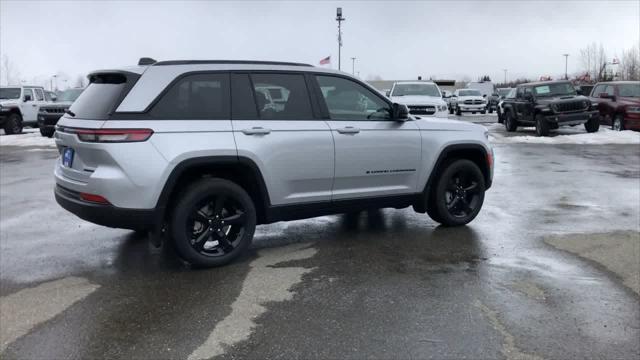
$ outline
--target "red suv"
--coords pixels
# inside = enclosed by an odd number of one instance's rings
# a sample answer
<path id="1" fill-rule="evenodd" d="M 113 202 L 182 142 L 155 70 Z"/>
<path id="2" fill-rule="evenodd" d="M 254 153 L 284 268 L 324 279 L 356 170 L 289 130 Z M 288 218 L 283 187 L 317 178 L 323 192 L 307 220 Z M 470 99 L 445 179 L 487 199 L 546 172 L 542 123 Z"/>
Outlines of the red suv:
<path id="1" fill-rule="evenodd" d="M 598 103 L 598 108 L 601 116 L 600 123 L 607 125 L 611 125 L 614 130 L 640 130 L 640 81 L 616 81 L 597 83 L 594 87 L 590 96 L 592 102 Z"/>

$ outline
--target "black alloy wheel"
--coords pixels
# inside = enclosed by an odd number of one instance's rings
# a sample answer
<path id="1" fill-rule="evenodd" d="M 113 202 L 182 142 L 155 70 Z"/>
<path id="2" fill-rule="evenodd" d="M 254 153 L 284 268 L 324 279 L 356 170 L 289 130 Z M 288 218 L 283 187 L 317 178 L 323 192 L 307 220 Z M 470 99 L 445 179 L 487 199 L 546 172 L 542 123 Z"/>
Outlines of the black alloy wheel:
<path id="1" fill-rule="evenodd" d="M 244 189 L 229 180 L 215 178 L 201 179 L 189 187 L 178 200 L 171 217 L 171 231 L 176 249 L 183 259 L 196 266 L 205 267 L 221 266 L 228 263 L 243 252 L 250 244 L 255 230 L 256 222 L 256 213 L 254 205 L 250 197 Z"/>
<path id="2" fill-rule="evenodd" d="M 427 213 L 434 214 L 433 219 L 447 226 L 458 226 L 467 224 L 475 218 L 481 209 L 484 200 L 485 186 L 484 175 L 477 165 L 472 161 L 465 159 L 452 160 L 447 164 L 442 172 L 432 195 L 434 198 L 434 203 L 428 205 L 436 207 Z"/>

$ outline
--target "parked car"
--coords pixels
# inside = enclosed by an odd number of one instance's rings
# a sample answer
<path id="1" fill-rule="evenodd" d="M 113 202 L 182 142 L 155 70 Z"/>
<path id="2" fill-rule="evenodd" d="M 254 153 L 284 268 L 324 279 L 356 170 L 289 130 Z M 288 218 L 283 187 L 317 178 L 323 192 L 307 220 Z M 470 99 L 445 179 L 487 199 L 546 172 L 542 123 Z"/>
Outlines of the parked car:
<path id="1" fill-rule="evenodd" d="M 90 222 L 111 227 L 150 231 L 153 239 L 171 239 L 180 256 L 196 266 L 216 266 L 226 264 L 243 252 L 252 240 L 256 225 L 323 215 L 387 207 L 402 208 L 410 206 L 447 226 L 465 225 L 477 216 L 493 178 L 493 153 L 485 127 L 474 124 L 435 118 L 426 119 L 411 116 L 406 105 L 394 103 L 361 80 L 339 71 L 293 63 L 246 61 L 173 61 L 157 62 L 144 57 L 138 66 L 90 73 L 88 87 L 58 122 L 55 142 L 61 153 L 55 168 L 55 198 L 63 208 Z M 263 106 L 256 94 L 256 84 L 282 89 L 285 105 L 281 110 Z"/>
<path id="2" fill-rule="evenodd" d="M 447 104 L 443 99 L 439 87 L 434 83 L 430 81 L 416 81 L 408 82 L 398 82 L 394 83 L 390 92 L 390 99 L 394 102 L 400 103 L 408 106 L 410 114 L 420 116 L 426 116 L 447 117 Z"/>
<path id="3" fill-rule="evenodd" d="M 598 104 L 598 109 L 600 114 L 601 124 L 609 125 L 615 130 L 640 130 L 640 82 L 636 81 L 618 81 L 614 82 L 607 82 L 597 83 L 590 94 L 591 101 Z"/>
<path id="4" fill-rule="evenodd" d="M 477 89 L 456 89 L 454 92 L 450 100 L 449 111 L 451 114 L 455 113 L 460 116 L 464 112 L 471 112 L 473 115 L 477 112 L 484 114 L 486 113 L 487 101 Z"/>
<path id="5" fill-rule="evenodd" d="M 72 104 L 80 95 L 84 89 L 82 88 L 72 88 L 62 91 L 59 95 L 59 97 L 55 103 L 53 103 L 41 106 L 38 113 L 38 124 L 41 135 L 45 137 L 52 137 L 55 131 L 55 126 L 60 118 L 69 108 Z"/>
<path id="6" fill-rule="evenodd" d="M 483 97 L 487 102 L 486 108 L 489 113 L 493 113 L 494 110 L 496 110 L 499 99 L 495 86 L 491 81 L 482 81 L 478 82 L 471 82 L 467 84 L 466 89 L 475 89 L 479 91 Z"/>
<path id="7" fill-rule="evenodd" d="M 516 94 L 516 89 L 514 88 L 501 88 L 503 89 L 498 89 L 498 92 L 500 96 L 500 100 L 498 104 L 497 110 L 498 120 L 499 123 L 503 123 L 504 120 L 503 115 L 504 113 L 503 106 L 505 99 L 511 99 L 515 98 Z M 504 92 L 507 91 L 506 93 Z"/>
<path id="8" fill-rule="evenodd" d="M 504 122 L 507 131 L 511 132 L 516 131 L 518 126 L 535 126 L 537 136 L 547 136 L 550 129 L 556 129 L 560 126 L 567 125 L 578 125 L 583 124 L 588 132 L 596 132 L 599 128 L 599 117 L 596 104 L 591 102 L 587 97 L 577 95 L 575 89 L 569 81 L 544 81 L 517 85 L 515 98 L 505 98 L 502 105 Z"/>
<path id="9" fill-rule="evenodd" d="M 44 91 L 44 87 L 34 86 L 10 86 L 8 87 L 0 87 L 0 125 L 8 135 L 21 133 L 24 126 L 37 126 L 37 113 L 40 106 L 46 103 Z"/>

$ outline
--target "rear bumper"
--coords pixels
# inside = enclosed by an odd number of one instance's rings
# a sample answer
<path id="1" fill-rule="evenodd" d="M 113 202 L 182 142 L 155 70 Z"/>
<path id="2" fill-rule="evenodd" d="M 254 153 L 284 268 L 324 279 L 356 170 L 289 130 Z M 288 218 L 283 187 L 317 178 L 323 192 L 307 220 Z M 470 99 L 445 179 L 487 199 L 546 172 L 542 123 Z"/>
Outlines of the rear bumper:
<path id="1" fill-rule="evenodd" d="M 66 210 L 74 214 L 84 220 L 100 225 L 109 227 L 136 230 L 146 230 L 152 227 L 154 216 L 154 211 L 145 209 L 134 209 L 120 208 L 110 205 L 99 204 L 85 201 L 80 199 L 80 193 L 56 185 L 54 192 L 57 203 Z"/>
<path id="2" fill-rule="evenodd" d="M 548 122 L 555 123 L 559 125 L 576 125 L 583 124 L 590 120 L 591 118 L 599 116 L 597 111 L 586 111 L 582 112 L 565 114 L 553 114 L 545 115 L 545 117 Z"/>

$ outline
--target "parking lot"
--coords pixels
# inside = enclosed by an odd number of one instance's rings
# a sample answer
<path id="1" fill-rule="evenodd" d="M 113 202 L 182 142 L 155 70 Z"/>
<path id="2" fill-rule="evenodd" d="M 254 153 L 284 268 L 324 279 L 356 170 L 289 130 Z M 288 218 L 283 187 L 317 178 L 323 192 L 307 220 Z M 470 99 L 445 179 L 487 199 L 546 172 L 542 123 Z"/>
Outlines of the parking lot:
<path id="1" fill-rule="evenodd" d="M 141 234 L 91 225 L 62 210 L 54 201 L 52 168 L 58 155 L 50 140 L 33 133 L 0 137 L 0 199 L 2 203 L 0 226 L 0 299 L 2 320 L 0 352 L 3 359 L 169 358 L 207 359 L 218 356 L 229 358 L 500 358 L 512 359 L 636 358 L 640 353 L 640 133 L 603 130 L 587 135 L 582 127 L 561 129 L 548 138 L 536 138 L 530 129 L 507 134 L 493 115 L 463 116 L 463 120 L 487 125 L 494 145 L 496 163 L 494 184 L 477 219 L 464 228 L 441 228 L 425 214 L 389 209 L 259 226 L 250 252 L 228 267 L 194 271 L 174 256 L 168 245 L 157 250 Z"/>

